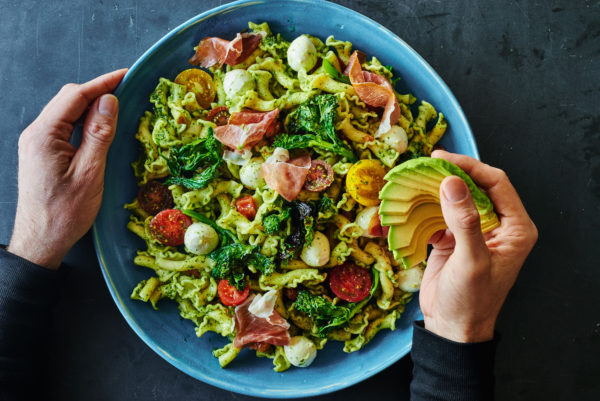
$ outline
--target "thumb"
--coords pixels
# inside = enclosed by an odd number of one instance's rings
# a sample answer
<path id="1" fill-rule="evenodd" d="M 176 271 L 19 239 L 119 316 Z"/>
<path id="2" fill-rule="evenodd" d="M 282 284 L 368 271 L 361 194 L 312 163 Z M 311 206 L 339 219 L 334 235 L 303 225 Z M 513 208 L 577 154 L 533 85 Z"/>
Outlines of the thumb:
<path id="1" fill-rule="evenodd" d="M 95 100 L 90 109 L 85 120 L 83 128 L 82 142 L 77 152 L 77 164 L 83 163 L 88 165 L 92 165 L 103 168 L 105 164 L 108 151 L 115 134 L 117 123 L 119 105 L 118 100 L 113 94 L 105 94 Z"/>
<path id="2" fill-rule="evenodd" d="M 488 251 L 480 227 L 480 217 L 476 208 L 469 190 L 463 180 L 456 176 L 451 176 L 444 179 L 441 185 L 440 196 L 442 211 L 445 220 L 448 227 L 453 234 L 456 242 L 455 251 L 462 255 L 477 256 Z"/>

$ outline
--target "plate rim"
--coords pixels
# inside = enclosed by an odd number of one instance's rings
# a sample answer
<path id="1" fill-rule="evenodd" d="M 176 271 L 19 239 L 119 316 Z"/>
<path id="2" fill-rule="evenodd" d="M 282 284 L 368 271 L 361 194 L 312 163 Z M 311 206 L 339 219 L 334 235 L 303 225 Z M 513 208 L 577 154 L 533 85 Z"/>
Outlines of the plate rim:
<path id="1" fill-rule="evenodd" d="M 141 328 L 134 317 L 125 305 L 122 298 L 117 291 L 103 253 L 96 220 L 92 228 L 94 246 L 101 271 L 110 293 L 116 305 L 124 319 L 140 339 L 158 355 L 182 372 L 196 379 L 224 390 L 236 392 L 245 395 L 279 399 L 317 396 L 340 390 L 359 383 L 371 377 L 392 365 L 409 353 L 412 346 L 412 340 L 375 366 L 367 370 L 360 376 L 353 376 L 345 381 L 338 381 L 328 386 L 322 386 L 317 388 L 287 389 L 252 389 L 210 376 L 201 374 L 191 369 L 185 364 L 174 358 Z M 457 112 L 457 116 L 466 130 L 465 135 L 475 158 L 480 158 L 476 141 L 463 109 L 450 89 L 435 70 L 407 43 L 388 28 L 359 12 L 338 4 L 323 0 L 238 0 L 208 10 L 197 15 L 182 23 L 163 36 L 142 54 L 129 68 L 126 74 L 114 93 L 118 98 L 128 82 L 136 74 L 139 67 L 148 58 L 154 54 L 164 43 L 197 23 L 223 13 L 229 12 L 237 8 L 269 3 L 292 3 L 316 5 L 326 5 L 345 13 L 352 13 L 368 24 L 368 28 L 380 30 L 411 54 L 413 60 L 418 62 L 421 68 L 427 71 L 447 97 Z"/>

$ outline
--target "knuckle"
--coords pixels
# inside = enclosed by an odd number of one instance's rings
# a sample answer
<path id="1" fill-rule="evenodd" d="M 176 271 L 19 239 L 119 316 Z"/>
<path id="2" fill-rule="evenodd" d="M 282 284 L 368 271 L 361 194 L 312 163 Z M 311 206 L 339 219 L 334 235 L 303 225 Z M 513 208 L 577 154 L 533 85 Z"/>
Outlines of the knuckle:
<path id="1" fill-rule="evenodd" d="M 78 90 L 79 86 L 78 84 L 72 83 L 68 83 L 64 85 L 63 85 L 60 91 L 61 92 L 74 92 Z"/>
<path id="2" fill-rule="evenodd" d="M 87 128 L 87 133 L 90 139 L 100 144 L 110 144 L 112 138 L 112 134 L 113 128 L 111 124 L 107 122 L 99 121 L 91 121 Z"/>
<path id="3" fill-rule="evenodd" d="M 501 169 L 494 167 L 493 168 L 493 174 L 497 177 L 499 181 L 508 181 L 509 179 L 505 171 Z"/>
<path id="4" fill-rule="evenodd" d="M 536 226 L 532 221 L 531 223 L 530 238 L 531 246 L 533 246 L 537 241 L 539 237 L 539 232 Z"/>
<path id="5" fill-rule="evenodd" d="M 472 210 L 471 209 L 464 211 L 458 217 L 457 222 L 460 228 L 465 229 L 463 230 L 475 229 L 475 228 L 479 229 L 480 223 L 480 217 L 478 212 L 474 209 Z"/>

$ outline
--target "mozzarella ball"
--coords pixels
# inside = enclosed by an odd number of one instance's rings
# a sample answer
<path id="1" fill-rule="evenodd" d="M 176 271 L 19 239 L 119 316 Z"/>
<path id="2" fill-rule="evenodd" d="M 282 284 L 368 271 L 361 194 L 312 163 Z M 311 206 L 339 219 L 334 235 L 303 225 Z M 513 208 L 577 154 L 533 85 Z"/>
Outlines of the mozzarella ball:
<path id="1" fill-rule="evenodd" d="M 209 253 L 217 247 L 219 240 L 217 232 L 210 226 L 201 222 L 197 222 L 190 225 L 185 232 L 184 243 L 187 250 L 192 253 L 198 255 L 205 255 Z"/>
<path id="2" fill-rule="evenodd" d="M 240 180 L 243 185 L 250 189 L 257 189 L 267 184 L 262 176 L 261 166 L 264 161 L 261 157 L 252 157 L 245 165 L 241 167 L 240 172 L 239 170 Z"/>
<path id="3" fill-rule="evenodd" d="M 400 154 L 404 153 L 406 151 L 408 144 L 408 140 L 407 135 L 404 129 L 397 125 L 393 125 L 391 129 L 382 135 L 380 139 L 386 146 L 395 150 Z"/>
<path id="4" fill-rule="evenodd" d="M 296 71 L 309 71 L 317 64 L 317 52 L 315 47 L 311 40 L 306 36 L 303 35 L 296 38 L 290 45 L 287 52 L 287 58 L 289 66 Z"/>
<path id="5" fill-rule="evenodd" d="M 315 344 L 310 340 L 303 336 L 295 336 L 290 339 L 290 344 L 284 346 L 284 352 L 286 357 L 291 364 L 297 367 L 308 367 L 313 362 L 316 357 L 317 351 Z"/>
<path id="6" fill-rule="evenodd" d="M 417 266 L 406 270 L 401 270 L 398 274 L 397 278 L 399 287 L 402 291 L 409 292 L 415 292 L 419 291 L 424 272 L 424 270 L 421 266 Z"/>
<path id="7" fill-rule="evenodd" d="M 368 207 L 362 210 L 357 216 L 355 221 L 362 230 L 362 236 L 369 238 L 374 238 L 375 236 L 369 234 L 369 226 L 372 219 L 378 212 L 378 206 L 371 206 L 373 207 Z"/>
<path id="8" fill-rule="evenodd" d="M 223 85 L 226 96 L 230 99 L 236 96 L 242 96 L 247 92 L 255 89 L 255 83 L 254 79 L 251 74 L 247 71 L 243 69 L 235 69 L 226 73 L 223 81 Z"/>
<path id="9" fill-rule="evenodd" d="M 301 259 L 308 265 L 312 267 L 319 267 L 325 265 L 329 261 L 330 255 L 330 246 L 328 238 L 322 233 L 318 231 L 315 231 L 312 241 L 310 245 L 304 247 L 301 253 Z"/>

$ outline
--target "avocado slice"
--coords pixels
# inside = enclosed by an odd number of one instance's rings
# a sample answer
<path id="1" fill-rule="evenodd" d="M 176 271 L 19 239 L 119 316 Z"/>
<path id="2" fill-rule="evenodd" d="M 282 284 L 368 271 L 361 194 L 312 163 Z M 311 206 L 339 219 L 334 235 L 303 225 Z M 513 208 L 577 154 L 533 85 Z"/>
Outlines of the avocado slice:
<path id="1" fill-rule="evenodd" d="M 391 215 L 385 214 L 380 216 L 382 225 L 394 225 L 409 224 L 409 219 L 418 224 L 421 221 L 429 217 L 433 216 L 437 216 L 443 218 L 441 207 L 439 203 L 435 203 L 427 202 L 416 206 L 413 211 L 409 214 L 401 215 Z"/>
<path id="2" fill-rule="evenodd" d="M 406 175 L 399 175 L 391 176 L 387 181 L 407 186 L 414 189 L 421 189 L 433 193 L 437 191 L 439 193 L 440 182 L 430 178 L 424 178 L 424 176 L 418 173 L 412 172 L 406 172 Z"/>
<path id="3" fill-rule="evenodd" d="M 393 250 L 404 257 L 406 257 L 418 251 L 420 245 L 424 242 L 428 243 L 428 241 L 434 233 L 440 230 L 444 230 L 447 228 L 446 223 L 437 219 L 431 219 L 428 223 L 420 225 L 414 233 L 412 238 L 410 244 L 404 247 L 395 249 Z"/>
<path id="4" fill-rule="evenodd" d="M 445 224 L 443 218 L 439 217 L 432 217 L 418 225 L 413 222 L 413 224 L 406 224 L 390 226 L 388 237 L 388 245 L 390 250 L 396 250 L 408 247 L 410 246 L 416 233 L 419 233 L 423 228 L 433 224 Z"/>
<path id="5" fill-rule="evenodd" d="M 427 258 L 427 244 L 432 235 L 436 232 L 445 228 L 446 228 L 445 224 L 438 224 L 429 225 L 424 231 L 419 232 L 419 239 L 415 243 L 414 252 L 412 248 L 405 248 L 393 250 L 394 257 L 402 262 L 404 268 L 408 269 L 426 260 Z"/>
<path id="6" fill-rule="evenodd" d="M 381 203 L 379 209 L 379 215 L 401 215 L 408 214 L 417 206 L 423 203 L 427 202 L 431 203 L 435 203 L 439 202 L 439 198 L 437 198 L 430 194 L 419 194 L 411 201 L 404 201 L 383 199 Z"/>
<path id="7" fill-rule="evenodd" d="M 439 199 L 439 192 L 434 193 L 425 189 L 421 188 L 417 188 L 409 187 L 405 185 L 392 182 L 387 182 L 384 186 L 380 192 L 379 196 L 381 200 L 400 201 L 410 201 L 421 195 L 431 195 Z"/>

